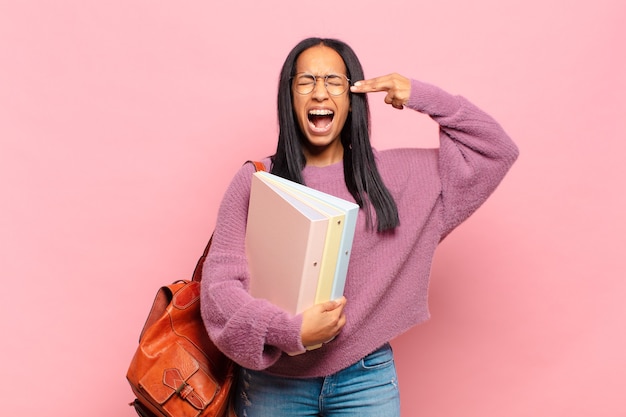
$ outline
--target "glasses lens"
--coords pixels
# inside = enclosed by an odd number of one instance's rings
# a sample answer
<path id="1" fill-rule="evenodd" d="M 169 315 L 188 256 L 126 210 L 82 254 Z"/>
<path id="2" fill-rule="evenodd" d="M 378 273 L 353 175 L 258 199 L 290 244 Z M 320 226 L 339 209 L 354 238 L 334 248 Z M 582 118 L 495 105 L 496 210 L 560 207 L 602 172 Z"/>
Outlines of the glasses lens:
<path id="1" fill-rule="evenodd" d="M 314 88 L 316 81 L 315 77 L 311 75 L 307 74 L 302 74 L 297 76 L 296 75 L 294 89 L 300 94 L 308 94 L 312 92 Z"/>
<path id="2" fill-rule="evenodd" d="M 346 91 L 348 84 L 348 80 L 344 77 L 340 75 L 328 75 L 326 78 L 326 87 L 330 95 L 339 95 Z"/>

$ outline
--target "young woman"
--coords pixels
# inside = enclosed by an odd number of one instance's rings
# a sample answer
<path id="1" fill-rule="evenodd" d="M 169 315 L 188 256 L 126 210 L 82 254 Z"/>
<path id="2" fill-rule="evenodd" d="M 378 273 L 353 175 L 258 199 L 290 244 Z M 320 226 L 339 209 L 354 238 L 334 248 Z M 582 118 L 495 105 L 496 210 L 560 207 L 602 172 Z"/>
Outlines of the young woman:
<path id="1" fill-rule="evenodd" d="M 220 206 L 212 247 L 205 265 L 202 287 L 202 315 L 212 340 L 226 354 L 241 365 L 235 403 L 238 416 L 398 416 L 400 412 L 398 384 L 389 340 L 428 318 L 427 293 L 431 263 L 436 246 L 449 233 L 476 210 L 495 189 L 517 157 L 518 149 L 496 121 L 462 97 L 450 95 L 437 87 L 396 74 L 365 80 L 359 60 L 349 46 L 338 40 L 313 38 L 300 42 L 287 57 L 280 76 L 278 97 L 279 135 L 276 153 L 263 161 L 273 173 L 359 204 L 360 209 L 343 298 L 312 307 L 295 317 L 266 301 L 248 295 L 249 279 L 244 243 L 251 179 L 254 168 L 246 163 L 234 177 Z M 397 109 L 407 108 L 428 115 L 440 125 L 440 149 L 400 149 L 381 151 L 372 150 L 369 138 L 369 116 L 367 93 L 383 92 L 385 102 Z M 324 343 L 321 348 L 307 351 L 306 346 Z M 292 357 L 284 352 L 301 352 Z"/>

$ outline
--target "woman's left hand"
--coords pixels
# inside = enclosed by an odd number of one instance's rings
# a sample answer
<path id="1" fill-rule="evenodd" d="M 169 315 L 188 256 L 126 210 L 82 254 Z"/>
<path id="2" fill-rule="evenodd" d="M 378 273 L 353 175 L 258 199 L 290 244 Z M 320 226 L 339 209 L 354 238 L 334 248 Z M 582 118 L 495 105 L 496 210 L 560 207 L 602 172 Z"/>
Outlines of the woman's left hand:
<path id="1" fill-rule="evenodd" d="M 350 88 L 352 93 L 386 92 L 387 94 L 384 99 L 385 103 L 392 105 L 394 108 L 402 110 L 408 101 L 411 91 L 411 80 L 397 73 L 387 75 L 357 82 Z"/>

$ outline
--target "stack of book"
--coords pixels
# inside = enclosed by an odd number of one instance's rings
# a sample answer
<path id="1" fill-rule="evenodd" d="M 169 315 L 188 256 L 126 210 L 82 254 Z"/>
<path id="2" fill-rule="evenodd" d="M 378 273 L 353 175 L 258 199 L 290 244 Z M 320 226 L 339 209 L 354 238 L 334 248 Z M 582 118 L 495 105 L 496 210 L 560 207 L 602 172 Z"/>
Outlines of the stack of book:
<path id="1" fill-rule="evenodd" d="M 246 234 L 246 249 L 251 277 L 250 292 L 254 297 L 266 299 L 293 314 L 298 314 L 313 305 L 340 298 L 343 293 L 359 208 L 356 204 L 285 179 L 264 171 L 253 174 Z"/>

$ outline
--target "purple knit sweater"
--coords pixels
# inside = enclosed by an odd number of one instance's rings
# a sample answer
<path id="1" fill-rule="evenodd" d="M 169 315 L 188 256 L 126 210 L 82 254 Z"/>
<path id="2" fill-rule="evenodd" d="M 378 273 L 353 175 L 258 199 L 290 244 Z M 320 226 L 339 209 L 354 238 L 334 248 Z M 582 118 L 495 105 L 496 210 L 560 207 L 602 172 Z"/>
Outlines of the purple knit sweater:
<path id="1" fill-rule="evenodd" d="M 300 338 L 301 315 L 293 316 L 264 300 L 252 298 L 247 291 L 249 280 L 244 242 L 251 178 L 254 168 L 249 164 L 244 165 L 233 179 L 220 206 L 212 247 L 205 264 L 202 282 L 202 315 L 211 338 L 222 351 L 242 366 L 284 376 L 301 377 L 326 376 L 345 368 L 413 326 L 429 318 L 427 297 L 431 264 L 436 247 L 443 238 L 477 209 L 496 188 L 518 155 L 518 149 L 496 121 L 462 97 L 450 95 L 437 87 L 414 80 L 407 107 L 428 115 L 440 125 L 440 149 L 398 149 L 375 152 L 377 166 L 398 207 L 400 224 L 393 233 L 381 234 L 367 228 L 363 209 L 359 214 L 344 293 L 348 301 L 345 310 L 347 322 L 341 333 L 331 342 L 318 349 L 290 357 L 283 352 L 304 351 Z M 306 185 L 347 200 L 354 201 L 345 184 L 342 162 L 324 167 L 307 166 L 303 172 Z"/>

